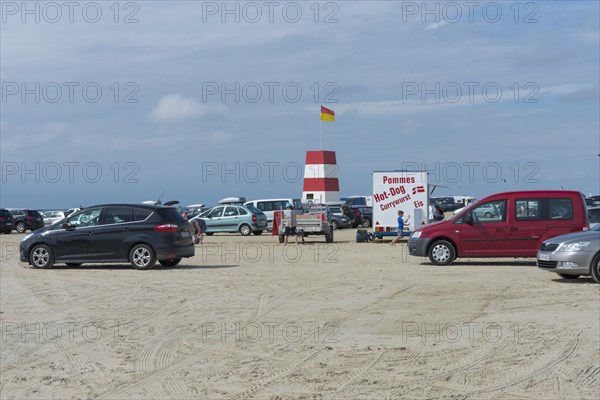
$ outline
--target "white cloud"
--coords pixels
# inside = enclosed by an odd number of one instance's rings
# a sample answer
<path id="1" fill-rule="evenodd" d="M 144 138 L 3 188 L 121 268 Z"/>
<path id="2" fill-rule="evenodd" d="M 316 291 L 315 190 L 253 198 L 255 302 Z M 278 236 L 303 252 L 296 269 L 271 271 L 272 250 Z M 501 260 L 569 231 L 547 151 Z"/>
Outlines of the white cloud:
<path id="1" fill-rule="evenodd" d="M 222 113 L 226 111 L 225 107 L 223 105 L 213 106 L 201 103 L 192 98 L 187 98 L 179 94 L 164 95 L 159 101 L 156 107 L 152 110 L 151 114 L 155 119 L 163 121 L 169 121 L 193 118 L 199 118 L 209 114 Z"/>
<path id="2" fill-rule="evenodd" d="M 426 26 L 425 29 L 426 30 L 436 30 L 441 27 L 450 23 L 447 21 L 439 21 L 441 22 L 432 23 Z"/>

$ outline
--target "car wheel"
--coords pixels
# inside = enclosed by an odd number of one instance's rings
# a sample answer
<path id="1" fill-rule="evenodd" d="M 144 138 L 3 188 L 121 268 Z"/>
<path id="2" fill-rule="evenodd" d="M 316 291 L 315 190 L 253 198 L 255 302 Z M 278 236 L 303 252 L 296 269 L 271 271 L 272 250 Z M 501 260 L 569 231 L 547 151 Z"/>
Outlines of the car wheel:
<path id="1" fill-rule="evenodd" d="M 248 236 L 252 233 L 251 228 L 248 224 L 242 224 L 239 229 L 239 232 L 244 236 Z"/>
<path id="2" fill-rule="evenodd" d="M 579 278 L 580 275 L 574 275 L 558 273 L 558 274 L 561 278 L 571 280 Z"/>
<path id="3" fill-rule="evenodd" d="M 600 283 L 600 254 L 599 252 L 594 258 L 591 265 L 590 266 L 590 270 L 592 279 L 597 283 Z"/>
<path id="4" fill-rule="evenodd" d="M 484 216 L 489 219 L 490 217 L 491 219 L 493 215 L 489 212 L 485 212 Z"/>
<path id="5" fill-rule="evenodd" d="M 149 246 L 145 244 L 138 244 L 132 247 L 130 252 L 129 257 L 130 262 L 134 268 L 143 270 L 152 268 L 156 262 L 156 258 L 153 249 Z"/>
<path id="6" fill-rule="evenodd" d="M 29 259 L 31 264 L 34 268 L 51 268 L 54 263 L 54 257 L 50 248 L 46 245 L 42 244 L 38 244 L 33 247 L 30 253 Z"/>
<path id="7" fill-rule="evenodd" d="M 369 218 L 365 218 L 362 225 L 363 227 L 368 228 L 371 226 L 371 222 Z"/>
<path id="8" fill-rule="evenodd" d="M 337 230 L 339 228 L 338 223 L 338 222 L 334 220 L 335 221 L 332 221 L 331 225 L 334 230 Z"/>
<path id="9" fill-rule="evenodd" d="M 26 231 L 26 227 L 25 223 L 21 222 L 20 222 L 16 224 L 16 231 L 19 233 L 24 233 Z"/>
<path id="10" fill-rule="evenodd" d="M 167 267 L 173 267 L 179 264 L 182 258 L 181 257 L 179 258 L 168 260 L 160 260 L 159 263 L 164 266 Z"/>
<path id="11" fill-rule="evenodd" d="M 455 249 L 453 245 L 447 241 L 443 240 L 438 240 L 433 243 L 430 247 L 428 252 L 428 256 L 431 262 L 436 265 L 447 265 L 451 263 L 456 257 L 456 253 Z"/>
<path id="12" fill-rule="evenodd" d="M 82 265 L 82 263 L 65 263 L 67 266 L 72 267 L 78 267 Z"/>
<path id="13" fill-rule="evenodd" d="M 252 233 L 257 236 L 262 234 L 264 232 L 261 230 L 257 230 L 259 231 L 253 231 Z"/>

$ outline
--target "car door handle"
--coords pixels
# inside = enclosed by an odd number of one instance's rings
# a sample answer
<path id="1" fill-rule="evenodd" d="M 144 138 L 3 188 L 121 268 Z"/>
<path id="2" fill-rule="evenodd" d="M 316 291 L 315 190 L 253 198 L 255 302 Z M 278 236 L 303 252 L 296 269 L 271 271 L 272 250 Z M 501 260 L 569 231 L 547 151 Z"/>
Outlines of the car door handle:
<path id="1" fill-rule="evenodd" d="M 510 231 L 516 231 L 519 229 L 515 227 L 512 227 L 511 226 Z"/>
<path id="2" fill-rule="evenodd" d="M 124 232 L 128 232 L 131 230 L 128 228 L 123 228 L 122 231 Z"/>
<path id="3" fill-rule="evenodd" d="M 529 237 L 533 239 L 539 239 L 540 236 L 538 235 L 531 234 Z"/>
<path id="4" fill-rule="evenodd" d="M 90 236 L 94 235 L 94 232 L 90 232 L 89 231 L 88 236 Z"/>
<path id="5" fill-rule="evenodd" d="M 496 228 L 495 231 L 498 232 L 503 232 L 503 229 L 501 228 Z"/>

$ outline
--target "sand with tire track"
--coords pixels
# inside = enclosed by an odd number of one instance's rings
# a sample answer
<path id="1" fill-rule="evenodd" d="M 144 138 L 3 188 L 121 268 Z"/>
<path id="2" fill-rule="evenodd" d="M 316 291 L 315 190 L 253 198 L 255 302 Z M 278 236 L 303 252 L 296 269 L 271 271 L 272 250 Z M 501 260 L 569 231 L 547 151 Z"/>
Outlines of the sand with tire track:
<path id="1" fill-rule="evenodd" d="M 37 270 L 19 262 L 16 250 L 22 234 L 0 235 L 2 251 L 0 316 L 2 321 L 0 398 L 5 399 L 95 398 L 108 399 L 209 399 L 363 398 L 594 399 L 600 394 L 600 287 L 587 277 L 570 282 L 536 268 L 531 260 L 461 260 L 448 267 L 436 267 L 421 259 L 408 256 L 405 242 L 393 247 L 381 243 L 354 244 L 355 230 L 336 231 L 335 244 L 326 246 L 321 236 L 302 246 L 280 246 L 272 236 L 213 235 L 197 248 L 197 255 L 176 267 L 137 271 L 126 265 L 86 265 L 75 268 L 57 265 L 53 270 Z"/>

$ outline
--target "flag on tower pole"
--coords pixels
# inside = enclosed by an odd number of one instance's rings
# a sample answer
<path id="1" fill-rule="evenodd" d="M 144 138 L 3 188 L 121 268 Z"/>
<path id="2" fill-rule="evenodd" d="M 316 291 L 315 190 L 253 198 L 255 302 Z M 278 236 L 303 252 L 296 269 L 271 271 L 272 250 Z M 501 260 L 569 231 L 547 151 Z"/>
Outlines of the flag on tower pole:
<path id="1" fill-rule="evenodd" d="M 320 148 L 322 151 L 322 121 L 333 122 L 335 121 L 335 112 L 325 107 L 321 106 L 320 109 Z"/>

